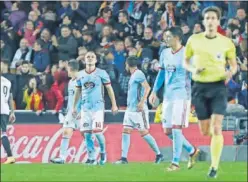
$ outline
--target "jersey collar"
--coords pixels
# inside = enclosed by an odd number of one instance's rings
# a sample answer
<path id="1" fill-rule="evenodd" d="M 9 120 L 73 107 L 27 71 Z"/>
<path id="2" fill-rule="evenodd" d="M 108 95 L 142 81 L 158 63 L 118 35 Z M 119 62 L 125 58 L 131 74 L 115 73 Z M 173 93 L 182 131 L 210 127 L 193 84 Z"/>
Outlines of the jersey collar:
<path id="1" fill-rule="evenodd" d="M 183 44 L 179 49 L 174 52 L 173 51 L 171 48 L 171 53 L 174 54 L 175 54 L 180 51 L 183 47 Z"/>
<path id="2" fill-rule="evenodd" d="M 87 72 L 86 68 L 85 71 L 88 75 L 89 74 L 93 73 L 96 69 L 96 68 L 95 66 L 94 70 L 90 71 L 92 72 Z"/>

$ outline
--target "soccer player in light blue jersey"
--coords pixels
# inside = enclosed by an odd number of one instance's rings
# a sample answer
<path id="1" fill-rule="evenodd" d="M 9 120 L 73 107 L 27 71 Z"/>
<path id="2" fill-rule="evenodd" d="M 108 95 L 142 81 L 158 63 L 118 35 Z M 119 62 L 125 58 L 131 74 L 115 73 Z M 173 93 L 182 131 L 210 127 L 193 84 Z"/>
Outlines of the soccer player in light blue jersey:
<path id="1" fill-rule="evenodd" d="M 166 32 L 167 42 L 170 48 L 164 49 L 160 56 L 160 60 L 161 68 L 158 74 L 151 94 L 149 98 L 149 103 L 154 104 L 157 99 L 156 93 L 161 87 L 165 82 L 164 91 L 165 91 L 164 95 L 162 116 L 164 132 L 169 138 L 173 140 L 173 157 L 171 165 L 167 169 L 167 171 L 174 171 L 179 170 L 179 162 L 183 147 L 189 153 L 190 157 L 188 164 L 188 169 L 192 168 L 195 163 L 195 160 L 199 153 L 199 150 L 194 147 L 189 142 L 184 136 L 182 132 L 182 128 L 188 127 L 188 120 L 190 112 L 191 98 L 190 94 L 191 84 L 191 79 L 189 73 L 183 68 L 183 64 L 184 48 L 181 43 L 183 34 L 180 27 L 172 27 Z"/>
<path id="2" fill-rule="evenodd" d="M 64 120 L 63 125 L 63 133 L 61 142 L 60 147 L 60 156 L 56 158 L 51 159 L 50 161 L 53 163 L 61 164 L 65 163 L 65 159 L 67 155 L 67 151 L 69 146 L 70 140 L 74 130 L 79 129 L 79 115 L 77 118 L 73 118 L 72 115 L 72 106 L 74 99 L 75 90 L 76 88 L 77 76 L 79 68 L 79 63 L 75 60 L 70 60 L 68 64 L 68 74 L 71 79 L 68 84 L 68 94 L 67 113 Z M 80 110 L 80 102 L 77 103 L 77 107 L 78 113 Z"/>
<path id="3" fill-rule="evenodd" d="M 113 114 L 116 114 L 118 112 L 118 108 L 116 102 L 114 93 L 111 85 L 109 76 L 106 71 L 98 68 L 96 68 L 96 64 L 97 60 L 95 52 L 89 51 L 85 56 L 85 62 L 86 68 L 78 75 L 76 87 L 76 91 L 73 106 L 73 114 L 75 118 L 77 114 L 76 107 L 77 103 L 81 97 L 81 111 L 80 130 L 85 139 L 86 143 L 89 160 L 89 164 L 95 165 L 97 162 L 95 156 L 95 151 L 94 144 L 92 138 L 93 133 L 94 133 L 99 143 L 101 149 L 100 154 L 100 165 L 104 164 L 106 161 L 106 155 L 105 138 L 103 134 L 104 116 L 104 85 L 106 88 L 109 96 L 111 100 Z"/>
<path id="4" fill-rule="evenodd" d="M 149 133 L 149 113 L 147 103 L 147 98 L 150 91 L 150 87 L 146 79 L 144 74 L 141 70 L 137 69 L 138 61 L 137 57 L 131 56 L 126 61 L 126 70 L 131 73 L 131 76 L 129 82 L 127 98 L 127 109 L 125 113 L 123 124 L 124 128 L 123 127 L 122 140 L 122 150 L 121 159 L 115 162 L 117 164 L 127 164 L 128 162 L 127 157 L 129 149 L 130 143 L 130 135 L 133 129 L 137 129 L 143 138 L 149 145 L 156 155 L 155 163 L 159 163 L 163 160 L 163 156 L 161 154 L 158 146 L 155 140 Z"/>

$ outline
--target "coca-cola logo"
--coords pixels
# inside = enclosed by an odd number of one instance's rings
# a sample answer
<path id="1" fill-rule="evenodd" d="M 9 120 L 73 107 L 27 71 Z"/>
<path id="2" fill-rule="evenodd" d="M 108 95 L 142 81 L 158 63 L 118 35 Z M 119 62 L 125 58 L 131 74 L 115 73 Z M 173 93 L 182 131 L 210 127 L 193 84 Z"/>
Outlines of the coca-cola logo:
<path id="1" fill-rule="evenodd" d="M 29 136 L 25 135 L 17 138 L 15 136 L 15 126 L 9 125 L 7 130 L 8 136 L 12 149 L 13 156 L 16 158 L 18 163 L 30 163 L 34 161 L 45 163 L 49 163 L 50 159 L 59 155 L 59 145 L 61 137 L 63 130 L 62 128 L 57 131 L 52 135 L 45 135 L 41 136 L 39 135 Z M 80 142 L 79 146 L 73 145 L 69 146 L 67 155 L 66 160 L 69 163 L 81 163 L 86 161 L 88 157 L 87 155 L 85 143 L 83 139 L 73 138 L 73 136 L 71 140 L 76 139 Z M 2 145 L 1 146 L 1 159 L 7 158 L 7 156 Z M 99 157 L 100 150 L 97 144 L 95 148 L 96 150 L 96 157 Z M 106 131 L 107 127 L 103 130 Z"/>

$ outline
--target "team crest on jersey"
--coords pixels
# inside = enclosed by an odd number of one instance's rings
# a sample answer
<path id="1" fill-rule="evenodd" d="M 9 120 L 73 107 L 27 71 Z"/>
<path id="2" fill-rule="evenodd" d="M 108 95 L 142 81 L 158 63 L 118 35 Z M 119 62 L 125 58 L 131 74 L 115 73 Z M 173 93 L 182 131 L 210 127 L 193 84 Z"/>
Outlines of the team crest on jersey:
<path id="1" fill-rule="evenodd" d="M 176 66 L 174 65 L 167 65 L 166 70 L 169 72 L 175 72 L 176 70 Z"/>
<path id="2" fill-rule="evenodd" d="M 91 82 L 86 82 L 85 84 L 84 82 L 84 87 L 87 89 L 91 89 L 95 87 L 95 83 Z"/>

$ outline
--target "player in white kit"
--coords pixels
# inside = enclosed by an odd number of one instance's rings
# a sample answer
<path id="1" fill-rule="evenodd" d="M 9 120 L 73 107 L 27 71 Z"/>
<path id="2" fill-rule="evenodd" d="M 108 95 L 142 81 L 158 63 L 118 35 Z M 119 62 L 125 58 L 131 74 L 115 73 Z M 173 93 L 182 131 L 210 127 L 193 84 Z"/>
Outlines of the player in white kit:
<path id="1" fill-rule="evenodd" d="M 61 164 L 65 163 L 66 155 L 67 157 L 67 152 L 69 145 L 71 137 L 72 137 L 73 131 L 79 129 L 79 119 L 80 115 L 75 118 L 72 115 L 72 106 L 74 99 L 75 92 L 76 86 L 76 80 L 79 68 L 79 64 L 78 61 L 74 60 L 70 60 L 68 63 L 68 74 L 71 78 L 68 84 L 68 94 L 67 113 L 64 119 L 63 124 L 63 134 L 60 147 L 60 153 L 59 157 L 55 158 L 54 158 L 50 160 L 52 163 Z M 79 113 L 80 109 L 80 102 L 78 102 L 77 105 L 77 110 Z"/>
<path id="2" fill-rule="evenodd" d="M 117 113 L 118 109 L 115 98 L 113 90 L 111 85 L 109 76 L 106 71 L 95 67 L 97 61 L 95 52 L 89 51 L 85 56 L 85 62 L 86 68 L 78 74 L 77 85 L 73 107 L 73 113 L 75 118 L 77 114 L 76 107 L 77 103 L 81 96 L 81 111 L 80 130 L 85 139 L 87 148 L 88 155 L 90 162 L 89 164 L 93 165 L 97 164 L 95 153 L 94 143 L 92 139 L 93 132 L 97 139 L 101 149 L 100 154 L 100 164 L 104 164 L 106 161 L 106 155 L 105 138 L 103 134 L 104 116 L 104 85 L 112 102 L 112 111 L 114 114 Z"/>
<path id="3" fill-rule="evenodd" d="M 7 159 L 4 164 L 11 164 L 15 163 L 15 158 L 13 157 L 11 149 L 10 144 L 6 131 L 8 122 L 13 123 L 15 122 L 14 106 L 13 97 L 11 91 L 11 82 L 7 79 L 5 77 L 1 76 L 1 111 L 0 115 L 1 119 L 1 142 L 7 154 Z M 2 61 L 1 63 L 1 74 L 2 72 L 2 67 L 3 69 Z"/>

